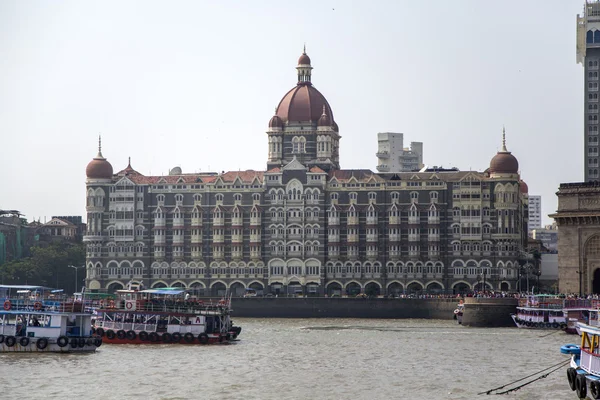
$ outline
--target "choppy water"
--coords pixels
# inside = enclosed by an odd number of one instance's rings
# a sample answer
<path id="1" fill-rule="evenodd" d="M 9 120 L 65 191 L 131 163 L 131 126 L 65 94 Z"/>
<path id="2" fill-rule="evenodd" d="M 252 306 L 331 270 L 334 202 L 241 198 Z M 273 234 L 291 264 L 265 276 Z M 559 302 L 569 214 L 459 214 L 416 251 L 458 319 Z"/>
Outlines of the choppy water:
<path id="1" fill-rule="evenodd" d="M 235 323 L 244 327 L 239 342 L 233 345 L 198 346 L 156 345 L 102 345 L 95 354 L 79 355 L 52 355 L 0 354 L 0 391 L 2 398 L 21 399 L 209 399 L 439 399 L 482 399 L 494 397 L 502 399 L 575 399 L 576 395 L 568 387 L 565 367 L 545 378 L 508 395 L 500 396 L 477 396 L 478 392 L 497 387 L 567 359 L 559 350 L 561 344 L 577 342 L 578 337 L 560 332 L 545 337 L 543 332 L 510 328 L 469 328 L 456 325 L 454 321 L 424 320 L 274 319 L 237 319 Z"/>

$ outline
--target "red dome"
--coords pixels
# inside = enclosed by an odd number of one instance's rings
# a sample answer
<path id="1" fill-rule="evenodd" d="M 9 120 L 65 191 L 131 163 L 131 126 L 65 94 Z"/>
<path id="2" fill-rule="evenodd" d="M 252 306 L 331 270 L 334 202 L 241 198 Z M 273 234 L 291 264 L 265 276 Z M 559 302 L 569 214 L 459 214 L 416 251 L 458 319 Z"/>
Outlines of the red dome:
<path id="1" fill-rule="evenodd" d="M 518 161 L 510 152 L 498 152 L 491 160 L 489 169 L 491 173 L 517 174 L 519 166 Z"/>
<path id="2" fill-rule="evenodd" d="M 332 110 L 324 96 L 315 88 L 311 85 L 299 84 L 288 91 L 278 105 L 276 114 L 284 122 L 292 121 L 296 122 L 305 121 L 317 122 L 323 113 L 323 106 L 332 123 L 334 120 Z"/>
<path id="3" fill-rule="evenodd" d="M 268 126 L 270 128 L 283 128 L 284 125 L 283 122 L 279 116 L 275 115 L 270 119 Z"/>
<path id="4" fill-rule="evenodd" d="M 528 194 L 528 185 L 522 179 L 520 182 L 520 190 L 522 194 Z"/>
<path id="5" fill-rule="evenodd" d="M 108 179 L 112 178 L 113 174 L 113 168 L 111 164 L 104 158 L 100 154 L 92 160 L 86 167 L 86 174 L 87 178 L 94 179 Z"/>
<path id="6" fill-rule="evenodd" d="M 331 125 L 331 121 L 329 117 L 326 112 L 325 107 L 323 107 L 323 111 L 321 116 L 318 121 L 318 126 L 321 127 L 330 127 Z"/>
<path id="7" fill-rule="evenodd" d="M 304 53 L 299 57 L 298 61 L 298 65 L 310 65 L 311 63 L 311 61 L 309 57 L 306 53 Z"/>

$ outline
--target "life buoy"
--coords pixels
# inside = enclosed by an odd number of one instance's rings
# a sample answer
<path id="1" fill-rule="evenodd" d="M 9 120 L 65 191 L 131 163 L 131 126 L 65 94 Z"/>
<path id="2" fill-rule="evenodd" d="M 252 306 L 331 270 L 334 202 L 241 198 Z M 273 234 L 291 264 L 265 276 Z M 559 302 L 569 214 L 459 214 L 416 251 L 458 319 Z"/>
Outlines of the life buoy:
<path id="1" fill-rule="evenodd" d="M 132 310 L 134 305 L 134 303 L 132 302 L 126 302 L 125 304 L 125 308 L 128 310 Z"/>
<path id="2" fill-rule="evenodd" d="M 21 337 L 19 341 L 19 344 L 23 347 L 25 347 L 29 345 L 30 339 L 27 337 Z"/>
<path id="3" fill-rule="evenodd" d="M 160 338 L 156 332 L 151 332 L 149 335 L 149 340 L 152 342 L 158 342 Z"/>
<path id="4" fill-rule="evenodd" d="M 42 309 L 42 303 L 40 302 L 35 302 L 34 305 L 34 310 L 38 310 L 38 311 Z"/>
<path id="5" fill-rule="evenodd" d="M 95 337 L 94 340 L 94 344 L 96 347 L 100 347 L 102 344 L 102 338 L 98 337 Z"/>
<path id="6" fill-rule="evenodd" d="M 207 334 L 205 333 L 201 333 L 200 335 L 199 333 L 198 339 L 200 344 L 208 344 L 209 338 Z"/>
<path id="7" fill-rule="evenodd" d="M 459 312 L 458 308 L 457 310 L 456 308 L 454 311 L 454 314 L 458 314 Z"/>
<path id="8" fill-rule="evenodd" d="M 194 339 L 194 337 L 192 333 L 188 332 L 183 337 L 184 341 L 187 343 L 193 343 Z"/>
<path id="9" fill-rule="evenodd" d="M 97 336 L 103 337 L 105 333 L 104 329 L 102 328 L 97 328 L 96 331 L 96 335 L 99 335 Z"/>
<path id="10" fill-rule="evenodd" d="M 112 330 L 108 330 L 106 333 L 106 337 L 111 340 L 115 338 L 116 336 L 115 332 Z"/>
<path id="11" fill-rule="evenodd" d="M 172 342 L 177 343 L 179 343 L 181 341 L 182 337 L 182 335 L 178 332 L 176 332 L 172 334 Z"/>
<path id="12" fill-rule="evenodd" d="M 120 339 L 125 339 L 126 337 L 126 332 L 123 330 L 118 330 L 116 333 L 117 338 Z"/>
<path id="13" fill-rule="evenodd" d="M 65 336 L 59 336 L 57 340 L 57 345 L 62 348 L 63 347 L 65 347 L 68 343 L 68 338 Z"/>
<path id="14" fill-rule="evenodd" d="M 575 368 L 571 367 L 567 369 L 567 375 L 569 386 L 572 389 L 570 390 L 575 390 L 576 388 L 575 379 L 577 375 Z"/>
<path id="15" fill-rule="evenodd" d="M 143 341 L 147 341 L 149 338 L 149 336 L 147 332 L 145 331 L 141 331 L 138 335 L 140 340 Z"/>
<path id="16" fill-rule="evenodd" d="M 13 347 L 16 343 L 16 338 L 13 336 L 7 336 L 5 340 L 5 343 L 7 347 Z"/>
<path id="17" fill-rule="evenodd" d="M 8 311 L 12 308 L 12 304 L 11 304 L 10 300 L 6 300 L 3 305 L 4 310 Z"/>
<path id="18" fill-rule="evenodd" d="M 40 350 L 44 350 L 47 346 L 48 344 L 48 340 L 45 338 L 39 338 L 36 343 L 36 347 Z"/>
<path id="19" fill-rule="evenodd" d="M 127 339 L 132 341 L 136 339 L 137 338 L 137 334 L 132 330 L 130 330 L 126 332 L 126 337 Z"/>
<path id="20" fill-rule="evenodd" d="M 166 332 L 162 334 L 162 341 L 166 343 L 170 343 L 172 339 L 172 337 L 170 333 Z"/>
<path id="21" fill-rule="evenodd" d="M 575 344 L 568 344 L 561 346 L 560 351 L 563 354 L 581 354 L 580 346 L 579 346 Z"/>
<path id="22" fill-rule="evenodd" d="M 576 393 L 579 399 L 585 399 L 587 396 L 587 381 L 584 374 L 577 374 L 577 375 L 575 379 Z"/>

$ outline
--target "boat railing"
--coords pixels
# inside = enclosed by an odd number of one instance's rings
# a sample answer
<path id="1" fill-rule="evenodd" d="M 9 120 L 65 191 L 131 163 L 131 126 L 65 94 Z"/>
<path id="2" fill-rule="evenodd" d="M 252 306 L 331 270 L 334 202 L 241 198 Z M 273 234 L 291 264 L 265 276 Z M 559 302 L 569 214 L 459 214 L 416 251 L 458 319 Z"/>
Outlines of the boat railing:
<path id="1" fill-rule="evenodd" d="M 23 299 L 5 298 L 3 301 L 3 309 L 6 311 L 39 312 L 50 312 L 73 313 L 80 313 L 89 312 L 91 311 L 86 311 L 83 303 L 74 301 L 60 301 L 39 299 Z"/>
<path id="2" fill-rule="evenodd" d="M 198 314 L 217 315 L 229 314 L 231 310 L 228 303 L 224 302 L 213 303 L 193 302 L 182 301 L 180 302 L 166 302 L 147 300 L 118 300 L 104 304 L 101 308 L 106 310 L 110 310 L 144 312 L 186 313 Z"/>
<path id="3" fill-rule="evenodd" d="M 587 299 L 566 299 L 564 302 L 564 307 L 565 309 L 578 308 L 588 308 L 592 307 L 593 302 Z"/>
<path id="4" fill-rule="evenodd" d="M 155 332 L 157 327 L 156 324 L 143 324 L 132 322 L 127 322 L 105 321 L 100 321 L 97 323 L 97 327 L 101 327 L 105 329 L 120 330 L 124 330 L 126 331 L 131 330 L 138 331 Z"/>
<path id="5" fill-rule="evenodd" d="M 592 353 L 586 349 L 582 349 L 580 357 L 580 366 L 585 370 L 595 375 L 600 374 L 600 354 Z"/>

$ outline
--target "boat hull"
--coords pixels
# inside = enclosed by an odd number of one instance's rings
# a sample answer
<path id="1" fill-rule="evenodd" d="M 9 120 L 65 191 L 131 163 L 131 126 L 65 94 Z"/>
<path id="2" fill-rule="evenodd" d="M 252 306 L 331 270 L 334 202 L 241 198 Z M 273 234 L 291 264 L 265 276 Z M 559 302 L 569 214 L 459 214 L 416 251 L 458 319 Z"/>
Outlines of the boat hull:
<path id="1" fill-rule="evenodd" d="M 84 338 L 85 342 L 82 347 L 78 342 L 68 343 L 62 347 L 58 344 L 56 339 L 50 338 L 44 338 L 48 341 L 44 349 L 37 345 L 37 340 L 31 338 L 28 345 L 23 346 L 18 339 L 11 347 L 6 342 L 6 338 L 0 345 L 0 353 L 88 353 L 95 352 L 97 348 L 103 343 L 99 341 L 99 345 L 94 344 L 94 338 L 87 338 L 92 339 L 90 344 L 88 340 Z"/>
<path id="2" fill-rule="evenodd" d="M 520 329 L 525 329 L 548 330 L 566 330 L 566 323 L 550 322 L 536 322 L 526 321 L 518 318 L 516 314 L 511 314 L 511 317 L 515 323 L 516 326 Z"/>
<path id="3" fill-rule="evenodd" d="M 105 338 L 104 336 L 103 341 L 104 344 L 112 344 L 119 345 L 123 344 L 146 345 L 157 345 L 172 344 L 195 345 L 218 344 L 228 344 L 237 341 L 237 339 L 231 339 L 227 340 L 224 336 L 222 340 L 218 337 L 213 338 L 209 337 L 208 343 L 200 343 L 199 339 L 195 339 L 191 342 L 187 342 L 183 339 L 177 342 L 172 341 L 166 342 L 159 339 L 158 341 L 151 341 L 149 340 L 143 341 L 138 337 L 134 339 L 120 339 L 116 337 L 112 339 Z"/>

